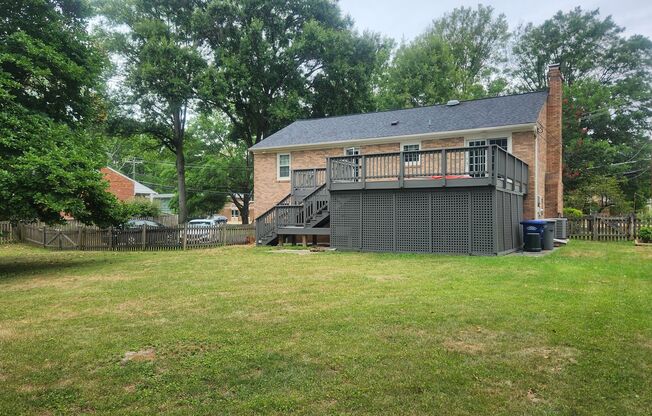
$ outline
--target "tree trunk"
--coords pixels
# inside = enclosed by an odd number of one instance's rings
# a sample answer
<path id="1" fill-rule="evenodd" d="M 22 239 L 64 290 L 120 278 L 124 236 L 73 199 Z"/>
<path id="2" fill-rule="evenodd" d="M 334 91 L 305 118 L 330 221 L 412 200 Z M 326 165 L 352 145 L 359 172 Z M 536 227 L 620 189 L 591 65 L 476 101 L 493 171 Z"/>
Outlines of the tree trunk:
<path id="1" fill-rule="evenodd" d="M 186 188 L 185 173 L 185 161 L 183 143 L 182 141 L 176 145 L 176 163 L 178 182 L 178 220 L 179 224 L 184 224 L 187 220 Z"/>
<path id="2" fill-rule="evenodd" d="M 249 205 L 250 199 L 249 195 L 243 195 L 243 201 L 241 213 L 241 218 L 242 224 L 249 224 Z"/>

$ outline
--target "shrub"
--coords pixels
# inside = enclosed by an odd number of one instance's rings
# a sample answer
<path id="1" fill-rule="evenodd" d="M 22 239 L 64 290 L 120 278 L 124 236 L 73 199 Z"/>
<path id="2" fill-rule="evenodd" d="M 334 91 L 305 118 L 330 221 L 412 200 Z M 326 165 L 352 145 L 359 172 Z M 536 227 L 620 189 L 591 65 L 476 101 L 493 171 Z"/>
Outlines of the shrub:
<path id="1" fill-rule="evenodd" d="M 123 202 L 122 203 L 122 208 L 124 211 L 124 216 L 128 219 L 135 217 L 155 217 L 160 215 L 161 211 L 160 206 L 147 199 L 141 198 L 137 198 Z"/>
<path id="2" fill-rule="evenodd" d="M 652 227 L 647 226 L 645 227 L 641 227 L 641 228 L 638 233 L 638 237 L 641 242 L 648 243 L 652 243 Z"/>
<path id="3" fill-rule="evenodd" d="M 563 208 L 563 213 L 566 218 L 573 219 L 578 219 L 582 217 L 584 213 L 580 210 L 575 208 Z"/>

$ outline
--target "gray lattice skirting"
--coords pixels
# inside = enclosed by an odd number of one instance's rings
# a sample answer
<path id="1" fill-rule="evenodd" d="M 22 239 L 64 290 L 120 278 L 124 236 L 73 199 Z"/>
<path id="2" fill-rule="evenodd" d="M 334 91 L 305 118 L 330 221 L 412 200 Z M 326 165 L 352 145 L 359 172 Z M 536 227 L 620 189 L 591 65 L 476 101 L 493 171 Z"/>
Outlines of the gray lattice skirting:
<path id="1" fill-rule="evenodd" d="M 331 245 L 337 249 L 394 252 L 446 253 L 458 254 L 489 255 L 503 254 L 520 248 L 522 244 L 519 224 L 523 214 L 523 196 L 490 188 L 469 188 L 465 189 L 350 191 L 331 192 L 330 214 Z"/>

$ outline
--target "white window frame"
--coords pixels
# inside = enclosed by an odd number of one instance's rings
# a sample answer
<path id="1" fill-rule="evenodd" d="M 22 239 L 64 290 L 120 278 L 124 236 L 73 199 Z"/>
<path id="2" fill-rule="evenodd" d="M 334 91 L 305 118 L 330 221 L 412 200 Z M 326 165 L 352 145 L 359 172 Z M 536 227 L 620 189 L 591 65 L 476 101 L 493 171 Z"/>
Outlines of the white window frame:
<path id="1" fill-rule="evenodd" d="M 500 139 L 507 139 L 507 152 L 511 154 L 512 152 L 512 132 L 504 132 L 502 133 L 488 133 L 476 135 L 465 137 L 465 147 L 469 148 L 471 142 L 479 141 L 483 141 L 485 142 L 484 146 L 487 146 L 489 140 Z M 466 162 L 466 170 L 469 171 L 470 167 L 470 163 L 468 154 L 467 153 Z M 485 159 L 485 163 L 489 162 Z M 511 183 L 511 180 L 508 181 Z"/>
<path id="2" fill-rule="evenodd" d="M 231 215 L 232 219 L 239 219 L 240 215 L 240 213 L 238 209 L 234 207 L 232 207 L 231 210 Z M 236 215 L 233 214 L 235 213 Z"/>
<path id="3" fill-rule="evenodd" d="M 290 181 L 291 175 L 291 162 L 292 164 L 291 157 L 291 153 L 277 153 L 277 180 L 280 181 Z M 281 156 L 288 156 L 288 175 L 287 177 L 283 176 L 281 176 L 280 172 L 281 166 L 280 162 Z"/>
<path id="4" fill-rule="evenodd" d="M 512 154 L 512 132 L 505 132 L 503 133 L 488 133 L 484 134 L 465 137 L 465 147 L 469 147 L 470 142 L 482 140 L 484 140 L 486 144 L 489 140 L 507 138 L 507 151 Z"/>
<path id="5" fill-rule="evenodd" d="M 407 146 L 418 146 L 417 152 L 418 151 L 422 150 L 422 145 L 420 141 L 416 142 L 401 142 L 400 145 L 400 152 L 405 152 L 404 147 Z M 413 161 L 405 161 L 405 158 L 404 160 L 405 155 L 403 155 L 403 159 L 402 162 L 405 163 L 405 166 L 415 166 L 420 164 L 420 154 L 417 154 L 417 159 Z"/>
<path id="6" fill-rule="evenodd" d="M 346 147 L 348 148 L 344 148 L 344 155 L 347 156 L 357 156 L 361 154 L 360 151 L 360 147 Z M 350 155 L 349 152 L 349 151 L 351 151 Z"/>

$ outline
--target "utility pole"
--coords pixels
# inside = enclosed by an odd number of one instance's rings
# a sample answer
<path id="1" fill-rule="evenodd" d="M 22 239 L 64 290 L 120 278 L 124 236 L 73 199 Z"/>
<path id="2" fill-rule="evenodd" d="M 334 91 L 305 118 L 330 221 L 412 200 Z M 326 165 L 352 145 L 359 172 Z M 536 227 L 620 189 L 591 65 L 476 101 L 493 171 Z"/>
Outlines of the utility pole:
<path id="1" fill-rule="evenodd" d="M 143 163 L 142 159 L 138 159 L 135 157 L 133 157 L 126 162 L 129 163 L 132 165 L 132 175 L 131 179 L 135 180 L 136 178 L 136 165 L 139 164 L 143 164 Z"/>

